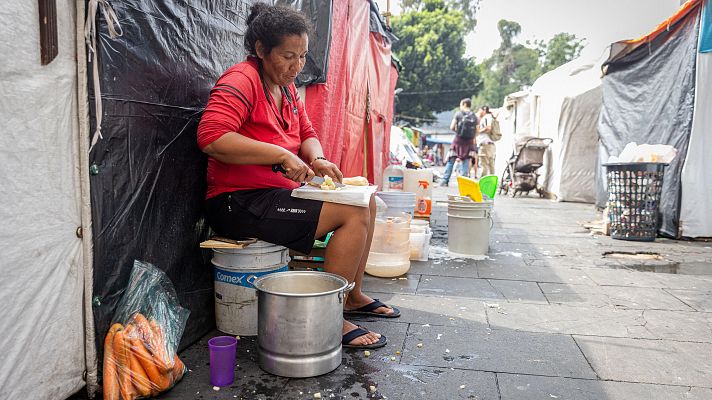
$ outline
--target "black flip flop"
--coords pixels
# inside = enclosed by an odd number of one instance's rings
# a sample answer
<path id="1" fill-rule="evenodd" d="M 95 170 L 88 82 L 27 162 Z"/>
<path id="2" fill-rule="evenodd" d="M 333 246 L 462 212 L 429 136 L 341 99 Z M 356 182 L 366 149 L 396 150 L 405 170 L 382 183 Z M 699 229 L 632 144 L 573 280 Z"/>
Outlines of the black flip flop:
<path id="1" fill-rule="evenodd" d="M 375 349 L 383 347 L 387 344 L 387 339 L 385 335 L 381 335 L 378 342 L 367 345 L 353 345 L 349 343 L 355 339 L 369 333 L 370 332 L 366 329 L 359 326 L 357 328 L 347 333 L 342 336 L 342 348 L 361 349 Z"/>
<path id="2" fill-rule="evenodd" d="M 359 315 L 376 317 L 383 318 L 398 318 L 401 314 L 399 309 L 395 307 L 389 306 L 383 303 L 377 299 L 375 299 L 370 303 L 357 309 L 351 310 L 344 310 L 344 315 Z M 381 307 L 391 308 L 393 312 L 389 314 L 375 312 L 376 308 L 377 309 Z"/>

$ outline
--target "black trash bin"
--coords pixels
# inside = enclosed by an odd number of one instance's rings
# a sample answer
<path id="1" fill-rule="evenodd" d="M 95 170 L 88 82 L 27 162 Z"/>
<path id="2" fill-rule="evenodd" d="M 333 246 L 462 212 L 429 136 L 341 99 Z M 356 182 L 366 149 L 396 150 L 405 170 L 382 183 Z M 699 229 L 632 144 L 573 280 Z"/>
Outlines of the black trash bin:
<path id="1" fill-rule="evenodd" d="M 668 164 L 660 163 L 610 163 L 604 164 L 607 170 L 608 194 L 608 217 L 610 225 L 610 236 L 615 239 L 638 241 L 654 241 L 656 236 L 659 224 L 659 206 L 663 182 L 664 170 Z"/>

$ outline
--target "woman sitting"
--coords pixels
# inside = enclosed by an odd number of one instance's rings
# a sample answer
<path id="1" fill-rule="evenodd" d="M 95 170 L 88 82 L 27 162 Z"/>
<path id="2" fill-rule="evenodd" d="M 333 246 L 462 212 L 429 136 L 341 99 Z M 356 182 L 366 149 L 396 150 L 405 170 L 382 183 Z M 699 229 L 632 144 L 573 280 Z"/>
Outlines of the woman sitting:
<path id="1" fill-rule="evenodd" d="M 309 25 L 304 15 L 290 8 L 256 3 L 251 10 L 244 42 L 249 55 L 246 60 L 231 67 L 219 78 L 213 89 L 198 129 L 198 145 L 208 156 L 206 213 L 209 224 L 217 234 L 232 238 L 253 237 L 305 253 L 310 253 L 315 239 L 334 231 L 326 250 L 325 270 L 343 277 L 356 285 L 344 303 L 344 312 L 391 318 L 399 317 L 399 311 L 367 296 L 360 290 L 373 233 L 375 216 L 375 201 L 371 199 L 370 207 L 358 207 L 290 197 L 291 190 L 315 176 L 329 176 L 339 182 L 344 178 L 338 167 L 326 158 L 294 84 L 295 79 L 304 66 L 308 49 Z M 343 347 L 376 348 L 386 345 L 386 337 L 343 320 Z M 286 172 L 282 174 L 273 172 L 273 164 L 281 165 Z"/>

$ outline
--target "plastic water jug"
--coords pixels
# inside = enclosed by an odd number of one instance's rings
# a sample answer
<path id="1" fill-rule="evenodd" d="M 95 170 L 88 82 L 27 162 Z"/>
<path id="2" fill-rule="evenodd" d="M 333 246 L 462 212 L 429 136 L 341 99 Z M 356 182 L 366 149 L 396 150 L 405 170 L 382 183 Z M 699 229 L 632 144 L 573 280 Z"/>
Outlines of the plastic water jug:
<path id="1" fill-rule="evenodd" d="M 383 182 L 382 191 L 404 191 L 404 174 L 405 168 L 399 164 L 394 162 L 387 167 L 384 172 L 383 177 Z"/>

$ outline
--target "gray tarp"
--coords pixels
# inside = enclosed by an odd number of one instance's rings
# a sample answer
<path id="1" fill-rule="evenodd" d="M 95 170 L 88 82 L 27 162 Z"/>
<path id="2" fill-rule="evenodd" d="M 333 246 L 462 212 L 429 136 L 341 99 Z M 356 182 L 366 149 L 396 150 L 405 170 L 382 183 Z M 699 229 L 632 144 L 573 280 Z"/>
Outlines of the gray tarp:
<path id="1" fill-rule="evenodd" d="M 603 104 L 598 129 L 604 152 L 617 156 L 628 142 L 671 145 L 678 149 L 678 155 L 666 170 L 660 208 L 662 216 L 661 232 L 677 238 L 680 212 L 681 185 L 680 181 L 682 166 L 686 157 L 691 131 L 695 93 L 695 66 L 700 11 L 696 9 L 665 31 L 621 57 L 611 56 L 605 66 L 607 73 L 603 80 Z"/>

